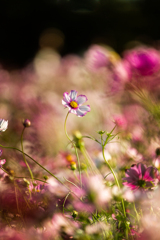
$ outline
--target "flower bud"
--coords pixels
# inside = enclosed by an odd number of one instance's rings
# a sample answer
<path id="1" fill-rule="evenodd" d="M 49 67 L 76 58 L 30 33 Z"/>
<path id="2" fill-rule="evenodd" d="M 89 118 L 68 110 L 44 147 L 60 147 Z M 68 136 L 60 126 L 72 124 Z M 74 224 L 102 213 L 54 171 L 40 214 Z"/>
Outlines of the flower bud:
<path id="1" fill-rule="evenodd" d="M 30 184 L 30 182 L 25 178 L 23 178 L 24 184 L 27 188 Z"/>
<path id="2" fill-rule="evenodd" d="M 71 162 L 70 167 L 71 167 L 71 171 L 72 169 L 73 171 L 77 169 L 77 167 L 75 162 Z"/>
<path id="3" fill-rule="evenodd" d="M 43 176 L 44 180 L 48 180 L 49 178 L 49 177 L 45 175 Z"/>
<path id="4" fill-rule="evenodd" d="M 103 130 L 99 131 L 98 130 L 98 134 L 102 135 L 106 132 L 105 131 L 101 131 Z"/>
<path id="5" fill-rule="evenodd" d="M 72 214 L 72 216 L 74 219 L 78 216 L 78 212 L 74 210 Z"/>
<path id="6" fill-rule="evenodd" d="M 73 135 L 75 144 L 78 149 L 80 149 L 84 147 L 84 141 L 82 140 L 82 136 L 80 132 L 79 131 L 75 131 Z"/>
<path id="7" fill-rule="evenodd" d="M 87 165 L 83 163 L 81 163 L 81 167 L 80 165 L 82 171 L 85 170 L 83 171 L 87 170 Z"/>
<path id="8" fill-rule="evenodd" d="M 23 119 L 23 123 L 24 127 L 30 127 L 31 125 L 31 121 L 29 119 L 25 119 L 24 121 Z"/>
<path id="9" fill-rule="evenodd" d="M 160 148 L 157 148 L 156 151 L 155 151 L 157 156 L 159 156 L 160 154 Z"/>

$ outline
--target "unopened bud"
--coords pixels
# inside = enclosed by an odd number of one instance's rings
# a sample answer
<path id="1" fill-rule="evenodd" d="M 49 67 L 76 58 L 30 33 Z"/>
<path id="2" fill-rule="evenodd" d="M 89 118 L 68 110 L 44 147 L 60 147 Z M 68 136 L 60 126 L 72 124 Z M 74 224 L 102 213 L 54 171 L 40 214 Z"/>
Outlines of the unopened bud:
<path id="1" fill-rule="evenodd" d="M 80 132 L 79 131 L 75 131 L 73 135 L 75 144 L 78 149 L 80 149 L 84 147 L 84 141 L 82 140 L 82 136 Z"/>
<path id="2" fill-rule="evenodd" d="M 99 131 L 98 130 L 98 134 L 102 135 L 106 132 L 105 131 L 101 131 L 103 130 Z"/>
<path id="3" fill-rule="evenodd" d="M 159 156 L 160 154 L 160 148 L 157 148 L 156 151 L 155 151 L 157 156 Z"/>
<path id="4" fill-rule="evenodd" d="M 82 138 L 82 136 L 80 132 L 79 131 L 75 131 L 73 134 L 75 138 L 80 139 Z"/>
<path id="5" fill-rule="evenodd" d="M 87 165 L 83 163 L 81 163 L 81 170 L 87 170 Z"/>
<path id="6" fill-rule="evenodd" d="M 78 216 L 78 212 L 74 210 L 72 214 L 72 216 L 74 219 Z"/>
<path id="7" fill-rule="evenodd" d="M 31 184 L 30 183 L 27 179 L 23 178 L 24 183 L 27 187 Z"/>
<path id="8" fill-rule="evenodd" d="M 49 177 L 45 175 L 45 176 L 42 177 L 46 180 L 48 180 Z"/>
<path id="9" fill-rule="evenodd" d="M 31 121 L 29 119 L 25 119 L 24 121 L 23 119 L 23 123 L 24 127 L 30 127 L 31 125 Z"/>
<path id="10" fill-rule="evenodd" d="M 72 169 L 73 171 L 77 169 L 77 167 L 75 162 L 71 162 L 70 167 L 71 167 L 71 171 Z"/>

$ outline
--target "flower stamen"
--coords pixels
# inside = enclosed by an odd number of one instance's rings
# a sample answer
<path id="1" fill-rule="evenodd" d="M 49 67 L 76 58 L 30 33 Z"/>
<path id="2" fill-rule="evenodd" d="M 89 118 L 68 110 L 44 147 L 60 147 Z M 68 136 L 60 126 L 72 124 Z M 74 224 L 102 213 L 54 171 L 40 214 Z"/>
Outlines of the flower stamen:
<path id="1" fill-rule="evenodd" d="M 78 103 L 74 101 L 71 101 L 70 104 L 71 107 L 75 109 L 78 107 Z"/>

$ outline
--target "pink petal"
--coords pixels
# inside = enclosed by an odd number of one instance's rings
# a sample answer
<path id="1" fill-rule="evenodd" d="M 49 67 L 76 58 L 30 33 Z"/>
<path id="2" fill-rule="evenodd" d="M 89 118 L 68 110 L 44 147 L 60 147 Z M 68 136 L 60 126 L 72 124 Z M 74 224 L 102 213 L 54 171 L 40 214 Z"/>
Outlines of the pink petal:
<path id="1" fill-rule="evenodd" d="M 6 163 L 6 161 L 7 160 L 4 159 L 0 160 L 0 167 L 1 169 L 2 165 Z"/>
<path id="2" fill-rule="evenodd" d="M 86 106 L 80 106 L 77 110 L 77 115 L 78 117 L 82 117 L 86 115 L 86 113 L 90 111 L 90 106 L 88 105 L 84 105 Z"/>
<path id="3" fill-rule="evenodd" d="M 82 105 L 84 103 L 88 100 L 86 96 L 84 95 L 79 95 L 76 100 L 78 104 L 78 105 Z"/>
<path id="4" fill-rule="evenodd" d="M 77 96 L 77 91 L 73 90 L 71 90 L 71 93 L 70 91 L 69 96 L 71 100 L 72 101 L 76 100 Z"/>
<path id="5" fill-rule="evenodd" d="M 64 101 L 65 102 L 67 103 L 71 101 L 69 100 L 71 100 L 69 95 L 68 92 L 65 92 L 63 95 L 62 105 Z"/>

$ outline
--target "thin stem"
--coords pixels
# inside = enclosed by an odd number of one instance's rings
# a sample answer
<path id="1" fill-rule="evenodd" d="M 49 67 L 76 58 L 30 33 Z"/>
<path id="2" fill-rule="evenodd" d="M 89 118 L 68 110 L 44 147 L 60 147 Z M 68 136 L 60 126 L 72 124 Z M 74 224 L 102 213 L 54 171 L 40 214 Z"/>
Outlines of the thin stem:
<path id="1" fill-rule="evenodd" d="M 44 183 L 48 183 L 45 181 L 37 178 L 33 178 L 33 180 L 39 181 Z M 14 178 L 24 178 L 22 179 L 27 178 L 31 178 L 29 177 L 22 177 L 14 176 Z"/>
<path id="2" fill-rule="evenodd" d="M 24 177 L 17 176 L 13 176 L 8 173 L 10 172 L 8 172 L 3 168 L 1 167 L 2 170 L 10 176 L 16 178 L 22 178 L 23 179 L 29 178 L 31 177 L 22 176 Z M 39 179 L 34 177 L 34 181 L 35 180 L 42 182 L 47 183 L 46 181 Z"/>
<path id="3" fill-rule="evenodd" d="M 33 183 L 34 181 L 34 179 L 33 174 L 29 165 L 25 157 L 24 151 L 23 148 L 23 135 L 25 128 L 25 126 L 22 131 L 21 138 L 21 146 L 23 154 L 23 158 L 26 165 L 29 171 L 32 181 Z"/>
<path id="4" fill-rule="evenodd" d="M 112 173 L 114 177 L 116 183 L 120 191 L 120 188 L 121 190 L 119 182 L 116 176 L 114 171 L 108 162 L 105 157 L 104 150 L 105 149 L 103 145 L 102 147 L 102 151 L 103 157 L 108 167 Z M 123 212 L 125 219 L 126 217 L 126 215 L 124 203 L 123 197 L 121 200 Z M 126 236 L 128 240 L 128 235 L 127 230 L 126 228 Z"/>
<path id="5" fill-rule="evenodd" d="M 68 197 L 71 193 L 70 191 L 66 196 L 63 203 L 63 215 L 64 213 L 64 209 L 65 203 Z"/>
<path id="6" fill-rule="evenodd" d="M 70 142 L 72 142 L 72 141 L 68 135 L 66 128 L 66 124 L 69 113 L 70 112 L 68 112 L 65 119 L 64 127 L 65 133 Z"/>
<path id="7" fill-rule="evenodd" d="M 42 168 L 44 170 L 47 172 L 59 182 L 63 185 L 68 189 L 70 190 L 66 185 L 53 174 L 48 170 L 45 168 L 39 163 L 37 161 L 27 154 L 23 152 L 17 148 L 13 147 L 6 147 L 0 144 L 0 147 L 8 149 L 12 149 L 16 150 L 20 152 L 29 158 Z"/>
<path id="8" fill-rule="evenodd" d="M 106 175 L 105 175 L 104 179 L 109 175 L 113 172 L 110 172 Z"/>
<path id="9" fill-rule="evenodd" d="M 138 213 L 134 202 L 133 203 L 134 211 L 135 211 L 138 223 L 139 223 L 139 220 L 140 218 Z"/>
<path id="10" fill-rule="evenodd" d="M 112 173 L 116 182 L 117 185 L 120 190 L 120 186 L 117 178 L 115 174 L 115 173 L 112 168 L 108 162 L 105 157 L 104 151 L 104 147 L 102 147 L 102 151 L 103 157 L 108 167 Z"/>
<path id="11" fill-rule="evenodd" d="M 87 164 L 92 172 L 93 172 L 94 175 L 96 175 L 99 174 L 97 175 L 101 174 L 98 170 L 94 163 L 90 157 L 87 151 L 84 146 L 81 146 L 80 149 L 85 158 L 87 162 Z"/>
<path id="12" fill-rule="evenodd" d="M 73 185 L 79 189 L 80 189 L 76 184 L 70 181 L 64 177 L 65 180 Z"/>
<path id="13" fill-rule="evenodd" d="M 65 133 L 70 142 L 72 143 L 75 149 L 76 156 L 78 161 L 78 167 L 79 171 L 80 183 L 82 189 L 82 182 L 81 173 L 80 162 L 78 154 L 77 148 L 75 144 L 70 138 L 67 132 L 66 128 L 66 124 L 69 113 L 69 110 L 68 112 L 65 119 L 64 128 Z"/>
<path id="14" fill-rule="evenodd" d="M 75 144 L 73 144 L 75 149 L 76 156 L 78 161 L 79 174 L 80 180 L 80 185 L 82 189 L 82 184 L 81 171 L 80 162 L 77 149 Z"/>
<path id="15" fill-rule="evenodd" d="M 15 195 L 17 208 L 18 213 L 20 214 L 21 212 L 19 208 L 19 206 L 18 199 L 16 186 L 13 187 L 15 187 Z M 15 181 L 14 184 L 15 185 Z"/>

